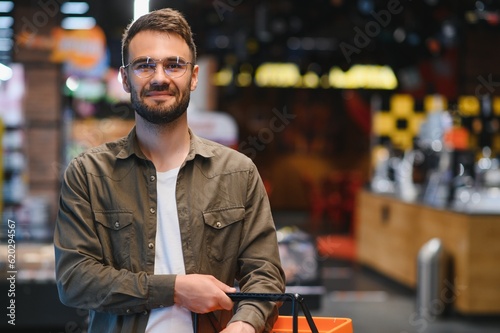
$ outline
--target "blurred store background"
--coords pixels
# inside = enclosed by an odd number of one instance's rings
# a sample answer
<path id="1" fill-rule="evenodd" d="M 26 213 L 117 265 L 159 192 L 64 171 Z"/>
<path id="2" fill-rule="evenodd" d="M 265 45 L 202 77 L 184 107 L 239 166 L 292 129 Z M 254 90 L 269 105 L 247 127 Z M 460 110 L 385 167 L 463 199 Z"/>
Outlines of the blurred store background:
<path id="1" fill-rule="evenodd" d="M 117 77 L 121 64 L 120 45 L 122 32 L 139 12 L 170 6 L 183 12 L 191 25 L 198 48 L 201 81 L 188 112 L 190 124 L 196 133 L 237 149 L 255 160 L 265 183 L 280 233 L 280 245 L 292 289 L 315 296 L 309 299 L 315 308 L 321 308 L 326 288 L 337 288 L 323 273 L 332 271 L 321 266 L 341 262 L 371 270 L 404 288 L 406 296 L 414 297 L 419 283 L 417 276 L 417 255 L 421 246 L 432 237 L 441 239 L 453 264 L 448 273 L 452 285 L 466 285 L 461 297 L 447 304 L 463 316 L 486 316 L 495 320 L 500 313 L 500 270 L 497 262 L 500 257 L 500 61 L 500 1 L 442 0 L 315 0 L 307 1 L 193 0 L 109 1 L 17 0 L 0 2 L 0 134 L 1 147 L 0 242 L 2 253 L 0 274 L 8 274 L 8 245 L 14 241 L 10 231 L 15 223 L 17 282 L 27 299 L 38 300 L 24 308 L 38 328 L 77 332 L 84 314 L 56 306 L 62 317 L 43 314 L 41 298 L 56 302 L 51 241 L 58 199 L 60 178 L 69 160 L 87 148 L 124 136 L 133 125 L 134 113 Z M 414 325 L 409 327 L 416 332 L 428 332 Z"/>

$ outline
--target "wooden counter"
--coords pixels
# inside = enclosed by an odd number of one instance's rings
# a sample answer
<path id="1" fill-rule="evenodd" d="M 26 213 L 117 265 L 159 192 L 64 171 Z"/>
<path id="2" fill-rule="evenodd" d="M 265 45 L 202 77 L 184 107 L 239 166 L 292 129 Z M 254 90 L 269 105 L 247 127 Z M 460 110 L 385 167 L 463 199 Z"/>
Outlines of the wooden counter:
<path id="1" fill-rule="evenodd" d="M 461 313 L 479 315 L 500 314 L 500 215 L 489 215 L 467 214 L 433 208 L 427 206 L 403 202 L 393 197 L 363 191 L 359 194 L 357 209 L 358 222 L 356 235 L 358 258 L 360 262 L 405 285 L 415 289 L 417 280 L 417 254 L 422 245 L 432 238 L 436 237 L 440 238 L 451 260 L 453 268 L 447 292 L 443 297 L 446 302 L 453 302 L 453 308 Z"/>

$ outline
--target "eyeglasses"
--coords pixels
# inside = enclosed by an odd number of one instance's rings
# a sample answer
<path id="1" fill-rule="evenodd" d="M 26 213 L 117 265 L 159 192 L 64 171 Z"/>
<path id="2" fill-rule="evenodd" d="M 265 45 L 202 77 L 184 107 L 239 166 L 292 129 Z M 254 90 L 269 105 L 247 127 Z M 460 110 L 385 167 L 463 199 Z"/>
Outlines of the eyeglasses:
<path id="1" fill-rule="evenodd" d="M 152 76 L 156 71 L 157 63 L 161 63 L 165 74 L 173 78 L 177 78 L 182 76 L 186 71 L 188 65 L 193 63 L 186 61 L 179 56 L 168 57 L 163 59 L 154 59 L 148 56 L 146 57 L 139 57 L 135 59 L 131 62 L 123 66 L 123 68 L 131 67 L 136 76 L 143 78 L 148 78 Z"/>

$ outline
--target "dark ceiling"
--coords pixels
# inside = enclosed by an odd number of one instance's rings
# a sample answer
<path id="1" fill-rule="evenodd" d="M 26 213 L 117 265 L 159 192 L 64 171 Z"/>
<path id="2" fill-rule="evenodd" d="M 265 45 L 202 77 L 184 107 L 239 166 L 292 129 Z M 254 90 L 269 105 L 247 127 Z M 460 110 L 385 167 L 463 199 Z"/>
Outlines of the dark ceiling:
<path id="1" fill-rule="evenodd" d="M 200 54 L 212 54 L 218 57 L 221 64 L 246 62 L 258 64 L 267 61 L 294 61 L 304 69 L 313 64 L 319 72 L 334 65 L 347 68 L 356 63 L 388 64 L 395 69 L 411 66 L 425 58 L 438 56 L 452 49 L 459 49 L 468 29 L 498 29 L 498 1 L 448 0 L 386 0 L 271 0 L 150 0 L 150 8 L 155 9 L 169 6 L 182 11 L 190 22 Z M 105 1 L 89 0 L 92 13 L 106 33 L 111 55 L 111 65 L 120 66 L 120 36 L 127 24 L 131 22 L 133 14 L 133 0 L 111 0 Z M 471 21 L 471 12 L 477 20 Z"/>

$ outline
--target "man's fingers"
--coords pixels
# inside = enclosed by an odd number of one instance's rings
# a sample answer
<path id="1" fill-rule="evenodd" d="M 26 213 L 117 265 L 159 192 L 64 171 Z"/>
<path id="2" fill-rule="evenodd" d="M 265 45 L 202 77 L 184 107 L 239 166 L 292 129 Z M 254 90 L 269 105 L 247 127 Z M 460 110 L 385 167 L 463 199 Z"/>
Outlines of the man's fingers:
<path id="1" fill-rule="evenodd" d="M 218 288 L 220 288 L 223 292 L 228 293 L 232 293 L 236 292 L 236 288 L 228 286 L 228 285 L 218 280 L 214 277 L 214 282 Z"/>
<path id="2" fill-rule="evenodd" d="M 204 313 L 222 309 L 227 310 L 232 310 L 234 306 L 233 302 L 226 294 L 236 292 L 236 288 L 229 286 L 212 276 L 193 274 L 191 275 L 177 275 L 174 296 L 174 301 L 178 304 L 194 312 L 200 313 Z"/>
<path id="3" fill-rule="evenodd" d="M 222 295 L 224 296 L 220 299 L 219 303 L 220 307 L 226 310 L 230 310 L 233 309 L 234 305 L 233 301 L 225 294 Z"/>
<path id="4" fill-rule="evenodd" d="M 219 300 L 219 306 L 225 310 L 229 310 L 233 309 L 234 305 L 233 301 L 225 294 L 228 293 L 232 293 L 236 292 L 236 288 L 232 287 L 231 287 L 220 281 L 214 278 L 214 282 L 217 287 L 223 292 Z"/>

